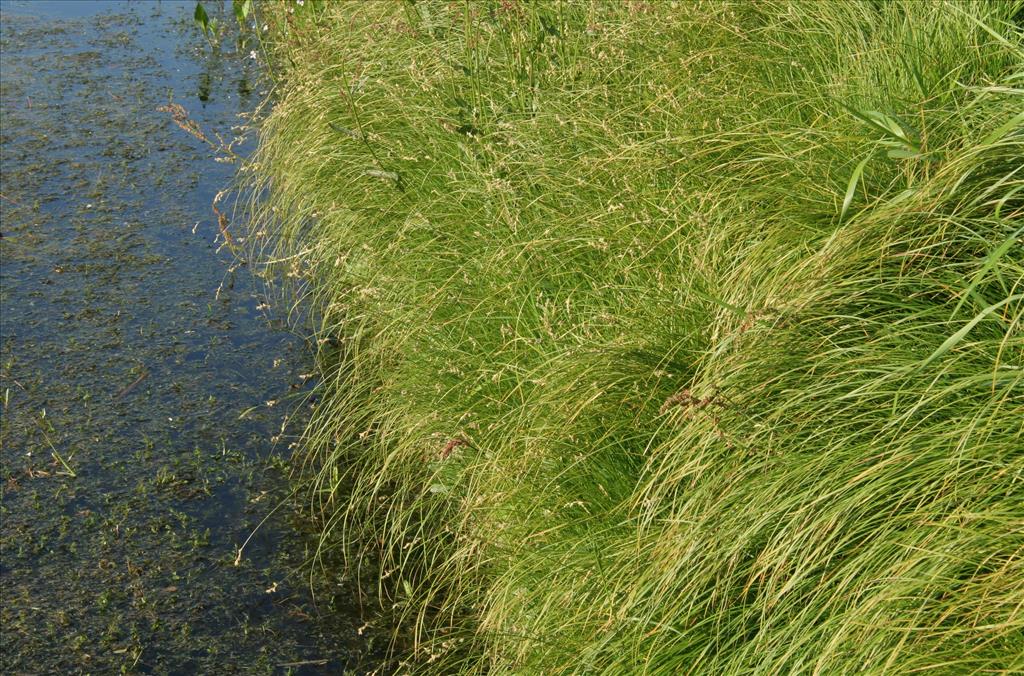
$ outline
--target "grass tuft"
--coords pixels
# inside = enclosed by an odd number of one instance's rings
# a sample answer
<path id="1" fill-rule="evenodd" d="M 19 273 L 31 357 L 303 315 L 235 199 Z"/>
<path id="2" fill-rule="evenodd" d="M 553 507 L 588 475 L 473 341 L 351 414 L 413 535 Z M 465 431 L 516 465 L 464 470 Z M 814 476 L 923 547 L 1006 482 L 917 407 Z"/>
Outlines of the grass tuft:
<path id="1" fill-rule="evenodd" d="M 268 255 L 317 309 L 323 371 L 319 406 L 305 438 L 311 505 L 322 518 L 325 548 L 342 546 L 412 634 L 411 664 L 424 671 L 659 673 L 1007 672 L 1024 669 L 1024 257 L 1020 224 L 1024 206 L 1024 41 L 1021 2 L 424 2 L 326 3 L 313 10 L 270 6 L 268 48 L 278 63 L 279 99 L 263 127 L 253 178 L 255 228 L 268 237 Z"/>

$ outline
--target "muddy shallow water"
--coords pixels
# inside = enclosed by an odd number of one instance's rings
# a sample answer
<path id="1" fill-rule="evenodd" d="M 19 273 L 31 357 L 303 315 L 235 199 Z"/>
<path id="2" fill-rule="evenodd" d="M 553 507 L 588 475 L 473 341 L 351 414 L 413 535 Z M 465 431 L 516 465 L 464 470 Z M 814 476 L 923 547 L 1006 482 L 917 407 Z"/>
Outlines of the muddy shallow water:
<path id="1" fill-rule="evenodd" d="M 215 194 L 230 183 L 236 165 L 214 161 L 214 149 L 179 129 L 163 106 L 181 104 L 208 136 L 217 131 L 228 143 L 243 132 L 240 114 L 257 108 L 267 92 L 257 61 L 227 38 L 214 51 L 191 22 L 194 3 L 4 2 L 0 3 L 2 186 L 0 240 L 0 404 L 0 592 L 0 671 L 7 673 L 147 672 L 156 673 L 335 673 L 368 670 L 374 654 L 343 586 L 320 587 L 314 604 L 302 565 L 312 546 L 287 502 L 249 539 L 256 526 L 287 496 L 286 463 L 291 437 L 300 427 L 312 358 L 304 340 L 286 329 L 246 267 L 226 248 L 210 206 Z"/>

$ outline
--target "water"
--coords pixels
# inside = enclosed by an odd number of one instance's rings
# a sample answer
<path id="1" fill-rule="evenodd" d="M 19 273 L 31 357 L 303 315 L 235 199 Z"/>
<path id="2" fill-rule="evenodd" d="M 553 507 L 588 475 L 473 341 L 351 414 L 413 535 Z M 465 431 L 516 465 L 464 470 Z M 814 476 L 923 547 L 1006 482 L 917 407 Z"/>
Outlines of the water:
<path id="1" fill-rule="evenodd" d="M 362 634 L 346 587 L 322 584 L 314 604 L 301 565 L 310 552 L 290 507 L 282 508 L 252 537 L 239 559 L 239 548 L 285 494 L 289 432 L 300 426 L 311 360 L 308 346 L 267 306 L 248 269 L 225 248 L 210 204 L 230 181 L 236 166 L 214 161 L 214 149 L 182 131 L 160 107 L 180 103 L 210 138 L 215 131 L 231 142 L 267 92 L 257 62 L 228 38 L 214 51 L 191 22 L 193 3 L 4 2 L 0 3 L 2 181 L 0 259 L 0 394 L 3 404 L 0 425 L 0 592 L 0 672 L 319 673 L 365 670 L 375 652 Z M 232 23 L 229 4 L 220 6 L 222 22 Z"/>

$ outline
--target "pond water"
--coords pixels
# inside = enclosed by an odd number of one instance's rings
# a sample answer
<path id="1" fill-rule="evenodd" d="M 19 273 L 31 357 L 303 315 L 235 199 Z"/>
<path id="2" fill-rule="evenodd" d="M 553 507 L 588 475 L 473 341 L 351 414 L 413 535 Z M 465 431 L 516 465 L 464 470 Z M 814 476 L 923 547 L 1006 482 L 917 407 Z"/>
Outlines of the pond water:
<path id="1" fill-rule="evenodd" d="M 313 361 L 306 341 L 288 331 L 245 265 L 226 248 L 210 202 L 231 180 L 237 166 L 215 161 L 215 149 L 178 128 L 166 106 L 180 104 L 208 137 L 234 141 L 245 119 L 267 96 L 257 61 L 227 37 L 215 51 L 191 22 L 194 3 L 19 2 L 1 1 L 0 139 L 2 143 L 0 271 L 0 492 L 0 672 L 332 673 L 365 671 L 375 658 L 345 587 L 321 584 L 314 601 L 303 566 L 312 547 L 287 499 L 289 435 L 299 429 Z M 231 24 L 230 4 L 206 3 Z"/>

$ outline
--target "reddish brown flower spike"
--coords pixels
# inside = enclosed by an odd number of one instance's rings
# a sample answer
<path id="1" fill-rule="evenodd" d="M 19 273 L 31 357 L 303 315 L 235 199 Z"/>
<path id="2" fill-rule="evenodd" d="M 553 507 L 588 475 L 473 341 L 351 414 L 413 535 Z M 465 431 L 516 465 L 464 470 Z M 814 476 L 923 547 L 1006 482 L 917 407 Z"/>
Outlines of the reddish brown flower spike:
<path id="1" fill-rule="evenodd" d="M 441 459 L 445 459 L 448 458 L 453 450 L 458 447 L 468 445 L 464 439 L 458 438 L 454 438 L 447 442 L 440 455 Z"/>

